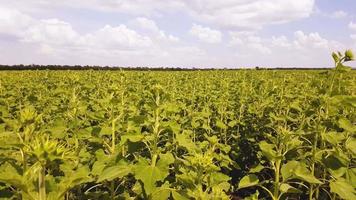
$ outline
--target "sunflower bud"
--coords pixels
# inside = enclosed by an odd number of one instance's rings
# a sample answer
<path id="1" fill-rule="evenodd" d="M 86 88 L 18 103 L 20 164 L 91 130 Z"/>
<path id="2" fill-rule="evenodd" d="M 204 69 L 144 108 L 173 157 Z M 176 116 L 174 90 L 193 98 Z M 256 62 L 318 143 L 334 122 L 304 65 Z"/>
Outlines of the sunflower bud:
<path id="1" fill-rule="evenodd" d="M 346 50 L 345 53 L 345 61 L 350 61 L 354 60 L 354 56 L 352 51 L 349 49 L 350 50 Z"/>

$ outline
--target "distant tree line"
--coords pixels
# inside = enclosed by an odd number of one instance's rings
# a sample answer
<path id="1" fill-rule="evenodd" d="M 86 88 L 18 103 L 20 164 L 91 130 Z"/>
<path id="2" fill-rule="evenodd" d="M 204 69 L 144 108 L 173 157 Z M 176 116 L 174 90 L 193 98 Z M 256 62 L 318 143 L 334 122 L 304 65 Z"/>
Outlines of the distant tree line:
<path id="1" fill-rule="evenodd" d="M 0 70 L 110 70 L 115 71 L 113 70 L 136 71 L 190 71 L 199 70 L 203 71 L 208 70 L 244 70 L 248 69 L 263 70 L 316 70 L 314 69 L 321 70 L 326 70 L 331 68 L 287 68 L 289 67 L 281 68 L 266 68 L 262 67 L 248 68 L 184 68 L 176 67 L 178 68 L 169 67 L 171 68 L 163 67 L 126 67 L 98 66 L 94 66 L 84 65 L 86 66 L 78 65 L 38 65 L 34 64 L 28 65 L 18 64 L 20 65 L 0 65 Z"/>

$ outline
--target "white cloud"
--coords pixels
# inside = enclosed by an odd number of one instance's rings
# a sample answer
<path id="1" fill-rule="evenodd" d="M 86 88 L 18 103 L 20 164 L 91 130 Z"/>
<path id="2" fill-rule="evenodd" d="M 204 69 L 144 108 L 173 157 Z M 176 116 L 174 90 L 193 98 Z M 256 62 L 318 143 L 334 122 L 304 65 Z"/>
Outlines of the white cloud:
<path id="1" fill-rule="evenodd" d="M 295 32 L 294 31 L 294 36 L 290 39 L 283 35 L 278 37 L 274 36 L 272 37 L 271 44 L 272 46 L 280 48 L 285 49 L 296 51 L 313 51 L 316 49 L 320 51 L 321 50 L 330 51 L 344 48 L 344 45 L 343 45 L 339 42 L 332 40 L 327 39 L 322 37 L 318 32 L 306 33 L 300 30 Z"/>
<path id="2" fill-rule="evenodd" d="M 317 48 L 324 48 L 324 49 L 328 48 L 328 40 L 325 39 L 320 36 L 317 32 L 306 34 L 302 31 L 296 31 L 294 34 L 295 38 L 294 43 L 295 47 L 300 49 L 305 48 L 310 48 L 308 47 Z"/>
<path id="3" fill-rule="evenodd" d="M 22 33 L 23 29 L 24 30 L 32 25 L 34 20 L 30 17 L 24 14 L 19 11 L 14 9 L 10 9 L 2 7 L 0 7 L 0 33 L 8 34 L 18 36 Z"/>
<path id="4" fill-rule="evenodd" d="M 231 38 L 230 42 L 229 42 L 228 46 L 234 46 L 243 45 L 245 41 L 244 40 L 249 36 L 251 36 L 255 34 L 254 32 L 246 31 L 241 31 L 237 32 L 229 32 L 229 34 Z"/>
<path id="5" fill-rule="evenodd" d="M 248 36 L 246 40 L 247 40 L 247 47 L 251 49 L 255 50 L 261 53 L 262 54 L 271 54 L 272 52 L 270 48 L 266 46 L 260 37 L 253 35 L 249 36 Z"/>
<path id="6" fill-rule="evenodd" d="M 342 10 L 337 10 L 339 11 L 336 11 L 332 13 L 331 13 L 330 17 L 335 19 L 339 19 L 344 18 L 348 16 L 348 13 Z"/>
<path id="7" fill-rule="evenodd" d="M 184 56 L 190 55 L 199 56 L 205 56 L 206 54 L 207 53 L 203 50 L 195 46 L 184 46 L 182 47 L 178 47 L 173 49 L 173 51 L 174 51 Z"/>
<path id="8" fill-rule="evenodd" d="M 79 34 L 73 30 L 72 26 L 68 23 L 61 21 L 57 19 L 49 19 L 45 20 L 41 20 L 23 32 L 21 41 L 25 42 L 34 43 L 42 43 L 50 45 L 64 45 L 73 43 L 79 39 Z"/>
<path id="9" fill-rule="evenodd" d="M 129 22 L 129 25 L 135 28 L 136 29 L 142 30 L 142 31 L 158 40 L 172 42 L 178 42 L 180 39 L 177 37 L 167 33 L 159 28 L 154 20 L 143 17 L 139 17 Z"/>
<path id="10" fill-rule="evenodd" d="M 267 47 L 260 43 L 251 43 L 247 44 L 248 47 L 254 50 L 256 50 L 261 53 L 264 54 L 270 54 L 272 53 L 271 49 Z"/>
<path id="11" fill-rule="evenodd" d="M 114 55 L 121 52 L 123 54 L 129 52 L 133 54 L 138 52 L 142 54 L 144 49 L 148 53 L 150 52 L 146 50 L 153 46 L 153 42 L 149 37 L 141 35 L 135 31 L 128 28 L 124 25 L 121 25 L 114 27 L 107 25 L 100 29 L 90 33 L 84 34 L 80 34 L 74 30 L 71 24 L 57 19 L 39 20 L 36 24 L 24 31 L 20 38 L 20 42 L 38 44 L 40 53 L 57 55 L 65 53 L 66 56 L 70 53 L 77 54 L 98 53 L 103 55 L 112 53 Z"/>
<path id="12" fill-rule="evenodd" d="M 241 31 L 243 32 L 230 32 L 230 42 L 228 46 L 237 52 L 236 55 L 241 57 L 242 55 L 246 59 L 252 57 L 259 57 L 264 56 L 264 60 L 273 59 L 269 62 L 283 61 L 287 63 L 292 61 L 290 59 L 297 57 L 305 61 L 305 63 L 309 62 L 313 63 L 316 62 L 308 58 L 308 57 L 312 58 L 321 56 L 329 55 L 331 51 L 340 50 L 346 47 L 339 42 L 323 38 L 318 32 L 306 33 L 302 31 L 296 31 L 292 37 L 290 38 L 284 35 L 278 36 L 273 36 L 270 38 L 261 37 L 255 32 Z M 302 62 L 298 60 L 299 61 L 294 63 Z"/>
<path id="13" fill-rule="evenodd" d="M 139 17 L 137 18 L 131 22 L 134 25 L 138 27 L 149 31 L 152 32 L 157 33 L 155 32 L 160 32 L 160 30 L 157 25 L 156 22 L 150 19 L 143 17 Z"/>
<path id="14" fill-rule="evenodd" d="M 16 63 L 20 62 L 47 64 L 45 63 L 66 64 L 89 64 L 110 65 L 114 64 L 148 66 L 161 66 L 162 60 L 171 63 L 171 66 L 179 66 L 180 64 L 191 65 L 199 63 L 203 58 L 206 52 L 198 47 L 183 43 L 178 42 L 179 38 L 169 34 L 159 28 L 153 20 L 146 18 L 138 18 L 128 23 L 128 25 L 123 24 L 116 26 L 106 25 L 99 29 L 85 33 L 81 33 L 74 28 L 70 23 L 56 19 L 46 19 L 38 20 L 12 9 L 7 15 L 0 13 L 1 21 L 11 21 L 12 29 L 8 29 L 9 26 L 2 25 L 7 34 L 16 36 L 17 38 L 13 44 L 22 51 L 26 51 L 29 56 L 16 58 Z M 22 24 L 23 19 L 29 19 L 30 23 Z M 6 56 L 0 56 L 1 60 L 8 60 Z M 22 16 L 20 17 L 5 17 L 3 16 Z M 0 48 L 0 52 L 4 51 L 4 48 Z M 23 59 L 27 61 L 21 61 Z"/>
<path id="15" fill-rule="evenodd" d="M 147 16 L 154 15 L 160 15 L 160 12 L 163 11 L 174 10 L 184 6 L 180 0 L 169 0 L 171 1 L 163 0 L 84 0 L 63 0 L 59 1 L 37 0 L 1 0 L 4 5 L 34 13 L 43 12 L 47 10 L 54 10 L 66 8 L 83 9 L 105 12 L 116 12 L 133 15 L 143 15 Z"/>
<path id="16" fill-rule="evenodd" d="M 106 26 L 94 32 L 83 36 L 80 41 L 80 45 L 85 45 L 94 48 L 116 49 L 129 50 L 133 50 L 138 48 L 142 48 L 149 47 L 153 44 L 150 38 L 139 34 L 135 31 L 128 28 L 124 25 L 120 25 L 116 27 L 113 27 L 107 24 Z"/>
<path id="17" fill-rule="evenodd" d="M 352 34 L 351 33 L 350 38 L 356 41 L 356 34 Z"/>
<path id="18" fill-rule="evenodd" d="M 355 23 L 352 21 L 351 21 L 348 26 L 349 28 L 350 29 L 354 31 L 356 31 L 356 23 Z"/>
<path id="19" fill-rule="evenodd" d="M 187 6 L 190 10 L 191 14 L 197 18 L 205 22 L 209 22 L 224 27 L 232 28 L 234 27 L 261 28 L 266 25 L 284 23 L 308 17 L 312 13 L 315 1 L 313 0 L 255 0 L 251 1 L 243 0 L 229 0 L 223 1 L 209 0 L 205 1 L 197 0 L 185 0 Z"/>
<path id="20" fill-rule="evenodd" d="M 273 46 L 284 47 L 291 47 L 292 44 L 291 44 L 286 36 L 283 35 L 278 37 L 273 36 L 272 39 L 272 44 Z"/>
<path id="21" fill-rule="evenodd" d="M 136 16 L 153 16 L 151 15 L 159 16 L 165 13 L 184 13 L 189 15 L 200 21 L 225 28 L 233 28 L 240 27 L 257 29 L 267 25 L 284 23 L 297 20 L 308 17 L 312 14 L 315 3 L 315 0 L 249 0 L 226 0 L 222 1 L 212 0 L 148 0 L 85 0 L 87 1 L 79 0 L 47 1 L 43 0 L 4 0 L 6 4 L 15 7 L 31 10 L 41 8 L 44 10 L 57 9 L 63 7 L 68 7 L 84 9 L 98 10 L 104 12 L 117 12 L 124 13 Z"/>
<path id="22" fill-rule="evenodd" d="M 228 45 L 228 46 L 232 47 L 236 47 L 242 52 L 246 51 L 244 52 L 250 51 L 254 52 L 253 55 L 256 55 L 255 51 L 256 52 L 263 55 L 270 54 L 272 53 L 271 49 L 266 45 L 266 41 L 265 41 L 254 32 L 244 31 L 240 31 L 242 32 L 230 32 L 230 35 L 231 39 Z"/>
<path id="23" fill-rule="evenodd" d="M 204 27 L 200 25 L 194 24 L 193 25 L 189 32 L 192 36 L 197 37 L 200 41 L 212 44 L 216 44 L 221 42 L 222 38 L 222 34 L 219 30 L 215 30 L 208 27 Z"/>

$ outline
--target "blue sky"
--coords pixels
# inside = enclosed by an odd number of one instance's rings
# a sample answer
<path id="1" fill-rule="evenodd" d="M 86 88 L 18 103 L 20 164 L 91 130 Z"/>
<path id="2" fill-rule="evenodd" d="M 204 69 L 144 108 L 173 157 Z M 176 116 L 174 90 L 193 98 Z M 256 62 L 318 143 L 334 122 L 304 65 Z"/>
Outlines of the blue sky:
<path id="1" fill-rule="evenodd" d="M 352 0 L 228 0 L 221 1 L 209 0 L 72 0 L 50 1 L 46 0 L 0 0 L 0 64 L 49 64 L 131 66 L 172 67 L 252 67 L 256 66 L 269 67 L 327 67 L 332 66 L 331 52 L 337 50 L 356 49 L 356 1 Z"/>

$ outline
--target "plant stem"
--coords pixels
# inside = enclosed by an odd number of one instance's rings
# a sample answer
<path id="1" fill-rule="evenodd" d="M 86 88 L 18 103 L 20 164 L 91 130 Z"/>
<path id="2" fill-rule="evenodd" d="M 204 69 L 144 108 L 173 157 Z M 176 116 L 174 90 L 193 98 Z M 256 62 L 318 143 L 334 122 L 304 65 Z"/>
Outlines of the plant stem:
<path id="1" fill-rule="evenodd" d="M 115 198 L 115 185 L 114 181 L 111 181 L 110 186 L 111 199 L 114 200 Z"/>
<path id="2" fill-rule="evenodd" d="M 274 194 L 273 192 L 274 199 L 278 199 L 279 193 L 279 187 L 280 173 L 280 169 L 281 161 L 279 158 L 276 162 L 275 167 L 275 174 L 274 189 Z"/>
<path id="3" fill-rule="evenodd" d="M 41 166 L 41 167 L 39 171 L 39 178 L 38 182 L 39 186 L 39 200 L 46 200 L 46 193 L 45 176 L 45 170 L 46 170 L 44 166 Z"/>
<path id="4" fill-rule="evenodd" d="M 112 120 L 112 142 L 111 149 L 112 155 L 115 151 L 116 139 L 115 129 L 116 129 L 115 125 L 116 123 L 116 119 Z"/>
<path id="5" fill-rule="evenodd" d="M 152 158 L 151 166 L 154 167 L 156 164 L 157 159 L 158 155 L 156 154 L 154 154 Z"/>

